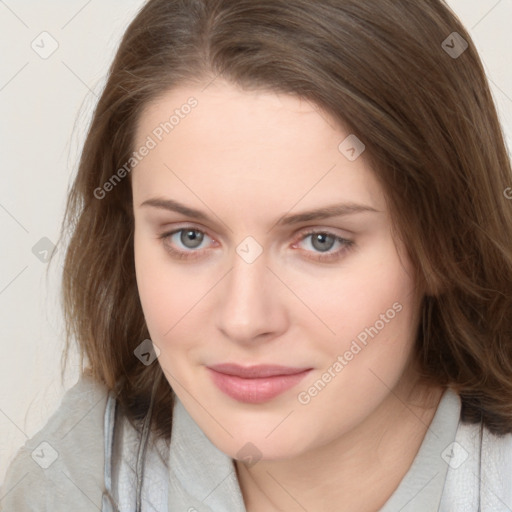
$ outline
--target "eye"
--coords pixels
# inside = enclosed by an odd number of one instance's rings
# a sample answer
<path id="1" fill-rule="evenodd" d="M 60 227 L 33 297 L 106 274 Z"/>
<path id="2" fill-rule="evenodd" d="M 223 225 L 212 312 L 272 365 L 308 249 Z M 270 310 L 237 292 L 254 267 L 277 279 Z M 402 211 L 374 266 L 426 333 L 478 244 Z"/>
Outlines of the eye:
<path id="1" fill-rule="evenodd" d="M 317 261 L 324 262 L 332 262 L 337 261 L 343 257 L 346 252 L 353 248 L 354 242 L 343 238 L 327 231 L 317 230 L 312 230 L 301 234 L 299 241 L 293 244 L 292 248 L 296 248 L 305 241 L 309 239 L 310 243 L 305 245 L 310 247 L 302 251 L 310 254 L 307 258 Z M 162 240 L 165 248 L 172 256 L 181 259 L 193 259 L 201 257 L 206 248 L 201 246 L 205 240 L 210 239 L 213 243 L 217 243 L 203 231 L 191 226 L 186 226 L 179 229 L 164 233 L 157 238 Z M 339 246 L 337 250 L 331 251 L 337 245 Z"/>
<path id="2" fill-rule="evenodd" d="M 198 250 L 205 239 L 210 237 L 203 231 L 189 226 L 165 233 L 159 236 L 159 239 L 163 240 L 163 243 L 166 250 L 174 256 L 181 259 L 191 259 L 199 257 L 201 254 L 202 250 Z"/>
<path id="3" fill-rule="evenodd" d="M 323 262 L 337 261 L 354 246 L 354 242 L 343 238 L 327 231 L 309 231 L 305 233 L 302 233 L 299 242 L 293 245 L 294 248 L 306 240 L 310 239 L 310 244 L 305 244 L 311 246 L 313 250 L 306 250 L 306 252 L 312 252 L 313 256 L 307 256 L 312 259 Z M 336 244 L 340 244 L 338 250 L 330 252 L 331 250 Z"/>

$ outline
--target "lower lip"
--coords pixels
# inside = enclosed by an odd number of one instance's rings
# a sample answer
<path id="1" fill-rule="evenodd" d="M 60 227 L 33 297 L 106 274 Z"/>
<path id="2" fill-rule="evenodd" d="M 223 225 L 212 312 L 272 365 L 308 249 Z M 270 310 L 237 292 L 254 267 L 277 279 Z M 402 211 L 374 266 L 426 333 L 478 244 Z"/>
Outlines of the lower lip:
<path id="1" fill-rule="evenodd" d="M 210 374 L 215 385 L 223 392 L 232 398 L 240 402 L 257 404 L 265 402 L 270 400 L 290 389 L 299 383 L 311 370 L 311 369 L 292 375 L 280 375 L 271 377 L 259 378 L 243 378 L 221 373 L 208 368 Z"/>

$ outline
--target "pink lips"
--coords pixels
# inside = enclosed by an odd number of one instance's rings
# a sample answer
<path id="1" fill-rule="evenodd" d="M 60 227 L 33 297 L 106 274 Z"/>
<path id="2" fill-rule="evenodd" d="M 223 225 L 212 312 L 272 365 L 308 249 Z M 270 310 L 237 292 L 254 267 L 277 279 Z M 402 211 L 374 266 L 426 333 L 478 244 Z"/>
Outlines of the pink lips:
<path id="1" fill-rule="evenodd" d="M 232 398 L 241 402 L 250 403 L 260 403 L 265 402 L 292 388 L 310 372 L 312 368 L 296 368 L 272 365 L 260 365 L 248 367 L 243 367 L 235 364 L 228 363 L 207 367 L 213 381 L 219 389 Z"/>

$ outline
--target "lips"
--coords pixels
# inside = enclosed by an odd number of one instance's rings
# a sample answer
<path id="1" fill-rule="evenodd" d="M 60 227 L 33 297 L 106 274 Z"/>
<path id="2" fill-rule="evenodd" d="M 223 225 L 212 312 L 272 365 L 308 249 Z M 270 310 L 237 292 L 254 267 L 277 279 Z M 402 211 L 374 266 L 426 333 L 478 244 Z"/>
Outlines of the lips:
<path id="1" fill-rule="evenodd" d="M 215 385 L 223 392 L 237 401 L 248 403 L 262 403 L 270 400 L 283 393 L 298 384 L 312 369 L 271 365 L 260 365 L 245 367 L 230 363 L 206 367 Z"/>
<path id="2" fill-rule="evenodd" d="M 298 374 L 310 369 L 311 368 L 298 368 L 273 365 L 258 365 L 249 367 L 245 367 L 230 363 L 226 363 L 208 367 L 211 369 L 224 374 L 248 379 L 255 378 L 259 378 L 272 377 L 282 375 L 291 375 Z"/>

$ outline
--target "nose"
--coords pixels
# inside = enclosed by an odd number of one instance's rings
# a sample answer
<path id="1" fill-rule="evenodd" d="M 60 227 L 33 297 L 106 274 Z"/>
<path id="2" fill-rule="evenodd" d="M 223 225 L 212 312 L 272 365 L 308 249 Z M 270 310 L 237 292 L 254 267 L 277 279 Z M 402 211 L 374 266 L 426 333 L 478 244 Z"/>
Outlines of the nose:
<path id="1" fill-rule="evenodd" d="M 267 267 L 268 263 L 264 253 L 251 263 L 247 263 L 235 252 L 232 268 L 223 281 L 223 286 L 219 288 L 217 315 L 217 326 L 224 336 L 237 343 L 246 344 L 252 344 L 273 339 L 283 333 L 287 327 L 288 317 L 283 298 L 283 285 L 271 270 Z"/>

